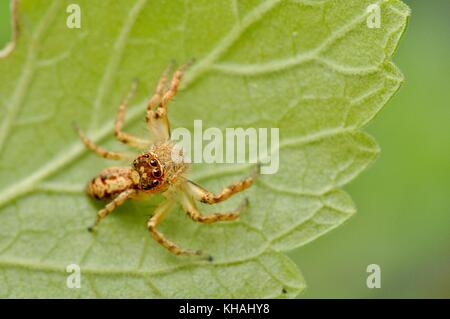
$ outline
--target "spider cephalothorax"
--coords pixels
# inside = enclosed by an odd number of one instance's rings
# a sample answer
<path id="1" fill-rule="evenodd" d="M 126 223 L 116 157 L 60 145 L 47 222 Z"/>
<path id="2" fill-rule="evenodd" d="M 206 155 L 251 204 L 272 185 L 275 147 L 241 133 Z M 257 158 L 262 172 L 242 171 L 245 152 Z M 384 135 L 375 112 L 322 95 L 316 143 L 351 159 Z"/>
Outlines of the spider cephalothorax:
<path id="1" fill-rule="evenodd" d="M 211 204 L 216 204 L 251 186 L 254 180 L 254 175 L 248 177 L 223 189 L 219 194 L 212 193 L 185 177 L 188 166 L 182 159 L 182 154 L 170 139 L 170 129 L 167 114 L 167 104 L 175 95 L 181 79 L 184 67 L 180 67 L 174 74 L 169 88 L 165 89 L 166 77 L 166 71 L 162 76 L 157 86 L 155 94 L 148 102 L 146 118 L 153 142 L 133 136 L 122 131 L 126 107 L 135 90 L 135 85 L 120 105 L 115 124 L 115 133 L 117 140 L 145 151 L 133 159 L 122 153 L 108 151 L 98 146 L 90 140 L 77 128 L 79 135 L 85 146 L 104 158 L 116 160 L 127 159 L 132 160 L 131 167 L 110 167 L 103 170 L 89 182 L 86 189 L 88 194 L 94 198 L 111 200 L 104 208 L 98 211 L 96 221 L 89 229 L 93 230 L 95 226 L 118 206 L 124 203 L 127 199 L 138 198 L 142 195 L 148 195 L 160 193 L 167 199 L 158 206 L 147 224 L 150 233 L 155 240 L 171 252 L 175 254 L 189 254 L 202 255 L 202 251 L 184 249 L 167 239 L 157 230 L 157 226 L 173 206 L 175 200 L 179 200 L 181 206 L 189 217 L 195 221 L 208 224 L 219 221 L 230 221 L 238 218 L 243 205 L 231 212 L 202 215 L 197 208 L 195 201 Z"/>
<path id="2" fill-rule="evenodd" d="M 165 191 L 171 186 L 176 184 L 187 169 L 187 164 L 182 161 L 174 161 L 172 158 L 172 153 L 174 149 L 174 144 L 170 141 L 154 145 L 149 151 L 142 154 L 135 158 L 133 162 L 133 168 L 139 175 L 138 180 L 135 178 L 136 183 L 139 189 L 148 193 L 156 193 Z"/>

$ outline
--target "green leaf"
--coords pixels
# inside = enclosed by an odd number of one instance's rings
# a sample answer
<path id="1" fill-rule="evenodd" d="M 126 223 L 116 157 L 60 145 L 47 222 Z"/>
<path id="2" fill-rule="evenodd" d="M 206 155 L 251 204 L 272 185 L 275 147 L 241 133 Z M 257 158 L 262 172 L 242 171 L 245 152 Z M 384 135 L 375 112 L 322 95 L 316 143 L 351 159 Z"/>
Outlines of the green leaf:
<path id="1" fill-rule="evenodd" d="M 0 286 L 1 297 L 296 297 L 306 286 L 298 268 L 284 253 L 311 241 L 348 220 L 355 211 L 352 201 L 341 188 L 374 161 L 379 150 L 373 139 L 360 129 L 378 112 L 401 85 L 402 75 L 390 60 L 407 23 L 409 9 L 400 1 L 324 0 L 268 1 L 148 1 L 108 2 L 78 1 L 81 8 L 81 29 L 66 28 L 66 6 L 71 2 L 22 0 L 18 8 L 19 32 L 15 49 L 0 61 Z M 201 207 L 204 212 L 231 209 L 245 196 L 250 200 L 250 208 L 235 222 L 200 225 L 193 222 L 177 207 L 159 228 L 169 238 L 183 246 L 207 251 L 215 257 L 213 264 L 188 257 L 173 256 L 152 240 L 146 229 L 146 221 L 160 199 L 128 202 L 103 221 L 95 235 L 85 231 L 102 204 L 88 199 L 83 190 L 84 184 L 102 168 L 116 164 L 97 157 L 84 148 L 69 124 L 77 121 L 96 142 L 109 149 L 124 149 L 113 139 L 112 126 L 118 105 L 134 77 L 142 83 L 126 117 L 126 130 L 145 137 L 144 106 L 162 71 L 173 58 L 182 63 L 192 58 L 197 61 L 186 73 L 182 90 L 170 107 L 171 126 L 193 129 L 193 120 L 200 118 L 207 127 L 280 127 L 280 170 L 276 175 L 262 175 L 254 187 L 217 207 Z M 195 164 L 189 175 L 213 192 L 249 173 L 249 165 Z M 72 262 L 81 266 L 81 289 L 66 288 L 66 266 Z M 373 3 L 381 4 L 381 29 L 368 29 L 366 8 Z"/>

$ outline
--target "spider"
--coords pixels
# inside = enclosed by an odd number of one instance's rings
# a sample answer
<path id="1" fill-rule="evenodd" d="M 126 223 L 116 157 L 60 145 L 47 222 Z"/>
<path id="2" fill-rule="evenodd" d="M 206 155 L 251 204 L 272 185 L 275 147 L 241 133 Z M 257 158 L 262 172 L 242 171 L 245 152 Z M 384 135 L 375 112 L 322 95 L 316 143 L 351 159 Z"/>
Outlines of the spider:
<path id="1" fill-rule="evenodd" d="M 152 237 L 170 252 L 176 255 L 205 255 L 202 251 L 182 248 L 165 237 L 157 228 L 178 200 L 182 208 L 191 219 L 197 222 L 208 224 L 220 221 L 230 221 L 235 220 L 239 217 L 240 213 L 248 204 L 247 198 L 234 211 L 204 215 L 200 213 L 196 205 L 196 201 L 208 204 L 215 204 L 226 200 L 233 195 L 250 187 L 253 183 L 257 174 L 257 170 L 246 178 L 227 187 L 217 194 L 211 192 L 185 177 L 189 165 L 184 161 L 174 161 L 172 155 L 175 145 L 170 138 L 170 129 L 168 117 L 168 103 L 174 98 L 188 63 L 176 69 L 173 74 L 170 86 L 166 85 L 169 66 L 163 73 L 159 81 L 154 94 L 147 104 L 146 122 L 153 138 L 152 141 L 139 138 L 122 131 L 126 108 L 130 99 L 134 96 L 138 81 L 134 81 L 128 93 L 120 104 L 114 126 L 115 137 L 121 142 L 144 151 L 133 159 L 123 153 L 109 151 L 97 145 L 86 136 L 75 123 L 75 128 L 85 146 L 99 156 L 107 159 L 114 160 L 132 159 L 131 167 L 110 167 L 103 170 L 87 184 L 86 191 L 89 196 L 101 200 L 110 200 L 105 207 L 98 211 L 94 224 L 88 228 L 90 232 L 117 207 L 121 205 L 128 199 L 135 199 L 161 192 L 165 199 L 156 209 L 148 221 L 147 226 Z M 208 256 L 208 260 L 212 260 L 212 256 Z"/>

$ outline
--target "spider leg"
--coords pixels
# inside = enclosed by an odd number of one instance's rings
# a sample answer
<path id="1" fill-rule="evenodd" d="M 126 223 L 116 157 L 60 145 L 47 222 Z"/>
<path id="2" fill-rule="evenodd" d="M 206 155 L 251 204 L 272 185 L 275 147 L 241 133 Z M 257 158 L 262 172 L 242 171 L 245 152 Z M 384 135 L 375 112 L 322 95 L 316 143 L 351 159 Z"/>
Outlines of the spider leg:
<path id="1" fill-rule="evenodd" d="M 169 71 L 172 67 L 172 64 L 169 64 L 169 65 L 163 72 L 160 78 L 158 83 L 154 94 L 147 104 L 147 112 L 151 111 L 156 105 L 160 102 L 163 95 L 165 86 L 167 81 L 167 76 Z"/>
<path id="2" fill-rule="evenodd" d="M 191 63 L 192 62 L 188 62 L 181 66 L 174 72 L 169 89 L 168 89 L 162 97 L 160 105 L 162 106 L 160 107 L 166 107 L 166 106 L 171 99 L 175 96 L 178 90 L 179 85 L 180 85 L 183 74 L 186 69 Z"/>
<path id="3" fill-rule="evenodd" d="M 168 67 L 163 74 L 160 80 L 154 95 L 150 100 L 147 107 L 147 124 L 156 142 L 167 141 L 170 137 L 170 126 L 167 115 L 168 115 L 168 111 L 167 107 L 168 103 L 176 94 L 181 81 L 184 70 L 188 67 L 189 63 L 186 63 L 177 69 L 174 73 L 168 90 L 164 92 L 164 87 L 167 80 L 167 74 L 171 66 Z"/>
<path id="4" fill-rule="evenodd" d="M 110 202 L 102 209 L 98 211 L 94 224 L 88 228 L 89 231 L 93 231 L 94 229 L 102 219 L 106 217 L 117 207 L 123 204 L 126 200 L 130 198 L 134 195 L 136 194 L 136 190 L 132 189 L 127 189 L 119 194 L 119 195 Z"/>
<path id="5" fill-rule="evenodd" d="M 202 251 L 185 249 L 180 247 L 176 244 L 165 238 L 165 236 L 157 230 L 157 226 L 164 218 L 174 205 L 174 201 L 172 199 L 168 199 L 158 206 L 155 211 L 153 216 L 149 220 L 147 225 L 149 231 L 151 235 L 156 241 L 173 254 L 178 255 L 184 254 L 191 255 L 203 255 Z"/>
<path id="6" fill-rule="evenodd" d="M 180 201 L 181 205 L 189 217 L 193 220 L 197 222 L 208 224 L 220 221 L 229 221 L 236 220 L 239 216 L 242 209 L 248 205 L 248 200 L 246 199 L 240 204 L 238 208 L 231 212 L 220 213 L 216 213 L 207 215 L 201 215 L 195 203 L 189 196 L 186 192 L 182 191 L 180 193 Z"/>
<path id="7" fill-rule="evenodd" d="M 238 182 L 232 184 L 226 187 L 219 193 L 215 194 L 207 190 L 193 181 L 187 180 L 185 184 L 185 188 L 187 192 L 193 196 L 193 198 L 201 202 L 209 204 L 215 204 L 223 201 L 229 198 L 235 194 L 240 192 L 250 187 L 253 183 L 255 179 L 258 170 L 254 170 L 256 171 L 246 178 Z"/>
<path id="8" fill-rule="evenodd" d="M 77 124 L 73 124 L 80 138 L 85 146 L 99 156 L 107 159 L 116 160 L 128 159 L 130 157 L 129 156 L 123 153 L 108 151 L 101 147 L 97 145 L 91 140 L 85 136 L 85 135 L 78 126 Z"/>
<path id="9" fill-rule="evenodd" d="M 128 133 L 123 132 L 122 129 L 125 116 L 125 112 L 128 104 L 134 95 L 136 91 L 137 85 L 137 80 L 134 80 L 130 89 L 126 97 L 122 101 L 119 108 L 115 122 L 114 132 L 117 139 L 121 142 L 134 147 L 142 149 L 145 149 L 149 147 L 150 142 L 145 140 L 134 136 Z"/>
<path id="10" fill-rule="evenodd" d="M 164 92 L 165 85 L 167 81 L 167 76 L 169 69 L 173 66 L 169 65 L 163 73 L 159 81 L 154 94 L 149 101 L 147 105 L 147 113 L 146 117 L 147 125 L 151 134 L 152 138 L 154 142 L 158 142 L 168 140 L 170 137 L 170 128 L 169 123 L 167 117 L 167 113 L 166 109 L 160 107 L 160 103 Z M 155 106 L 157 107 L 155 111 Z"/>

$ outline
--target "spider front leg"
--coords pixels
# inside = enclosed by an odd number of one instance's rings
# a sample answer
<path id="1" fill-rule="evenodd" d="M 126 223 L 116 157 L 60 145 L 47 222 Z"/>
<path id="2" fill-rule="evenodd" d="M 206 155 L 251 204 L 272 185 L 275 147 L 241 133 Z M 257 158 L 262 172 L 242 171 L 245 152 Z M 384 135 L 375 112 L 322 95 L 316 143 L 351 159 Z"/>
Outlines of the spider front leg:
<path id="1" fill-rule="evenodd" d="M 173 75 L 169 89 L 168 89 L 162 97 L 160 105 L 162 107 L 166 107 L 166 106 L 171 99 L 175 96 L 178 90 L 179 85 L 180 85 L 183 74 L 185 70 L 192 62 L 188 62 L 183 65 L 176 70 Z"/>
<path id="2" fill-rule="evenodd" d="M 229 198 L 235 194 L 240 192 L 250 187 L 253 183 L 256 177 L 259 170 L 259 166 L 251 175 L 241 181 L 232 184 L 226 187 L 219 193 L 215 194 L 207 190 L 201 186 L 192 181 L 188 180 L 186 181 L 185 185 L 187 192 L 191 194 L 195 199 L 201 202 L 209 204 L 215 204 L 223 201 Z"/>
<path id="3" fill-rule="evenodd" d="M 106 217 L 116 208 L 121 205 L 128 199 L 135 195 L 137 191 L 134 189 L 129 189 L 122 192 L 102 209 L 98 211 L 96 219 L 93 225 L 88 228 L 89 231 L 93 231 L 94 229 L 102 219 Z"/>
<path id="4" fill-rule="evenodd" d="M 200 251 L 185 249 L 182 248 L 177 245 L 169 240 L 162 234 L 157 230 L 157 226 L 164 218 L 167 214 L 172 208 L 175 202 L 171 199 L 166 199 L 168 200 L 164 202 L 157 207 L 153 216 L 149 220 L 147 225 L 150 233 L 153 238 L 160 244 L 173 254 L 178 255 L 184 254 L 189 255 L 202 255 L 204 254 Z"/>
<path id="5" fill-rule="evenodd" d="M 180 201 L 181 205 L 189 217 L 193 220 L 202 223 L 208 224 L 220 221 L 229 221 L 236 220 L 240 215 L 240 211 L 248 205 L 248 200 L 246 199 L 240 204 L 238 208 L 231 212 L 221 213 L 217 213 L 206 215 L 201 215 L 201 214 L 195 204 L 195 203 L 185 191 L 180 191 Z"/>
<path id="6" fill-rule="evenodd" d="M 173 75 L 170 86 L 166 92 L 164 92 L 165 85 L 167 81 L 167 75 L 171 65 L 163 72 L 156 89 L 155 93 L 148 103 L 147 108 L 147 114 L 146 118 L 148 127 L 155 142 L 162 142 L 170 139 L 170 125 L 168 119 L 168 114 L 167 104 L 176 94 L 182 78 L 183 73 L 189 64 L 188 62 L 176 70 Z"/>
<path id="7" fill-rule="evenodd" d="M 88 149 L 92 151 L 99 156 L 107 159 L 116 160 L 121 160 L 130 158 L 131 157 L 123 153 L 118 152 L 108 151 L 101 147 L 97 145 L 91 140 L 85 136 L 85 135 L 81 130 L 78 125 L 74 123 L 74 127 L 83 143 Z"/>
<path id="8" fill-rule="evenodd" d="M 135 93 L 137 88 L 137 80 L 134 80 L 128 93 L 121 103 L 116 117 L 114 131 L 116 137 L 119 141 L 123 143 L 137 148 L 144 149 L 149 148 L 150 142 L 146 140 L 136 137 L 128 133 L 123 132 L 122 129 L 125 116 L 125 112 L 130 99 L 131 100 Z"/>

